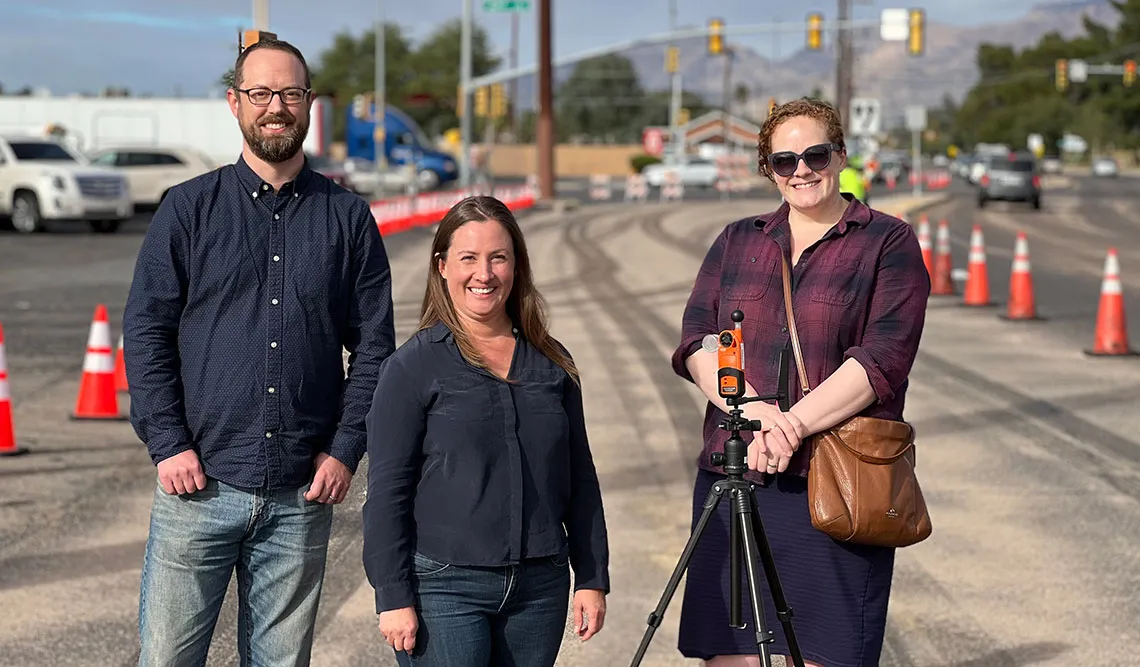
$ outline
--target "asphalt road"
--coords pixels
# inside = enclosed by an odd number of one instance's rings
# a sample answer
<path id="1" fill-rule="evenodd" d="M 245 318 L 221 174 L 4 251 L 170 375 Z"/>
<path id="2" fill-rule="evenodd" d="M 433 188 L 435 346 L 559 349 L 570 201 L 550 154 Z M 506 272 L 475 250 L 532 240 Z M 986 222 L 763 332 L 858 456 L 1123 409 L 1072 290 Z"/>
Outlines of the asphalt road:
<path id="1" fill-rule="evenodd" d="M 1140 179 L 1125 176 L 1114 180 L 1085 176 L 1046 177 L 1041 210 L 1037 211 L 1022 203 L 991 202 L 979 210 L 974 197 L 976 189 L 958 182 L 949 189 L 956 195 L 953 200 L 928 211 L 933 241 L 937 222 L 944 218 L 950 223 L 955 268 L 966 269 L 972 226 L 980 225 L 986 244 L 988 276 L 995 315 L 1005 312 L 1009 302 L 1009 285 L 1016 234 L 1021 230 L 1027 235 L 1038 311 L 1044 321 L 1016 323 L 1023 328 L 1044 328 L 1067 339 L 1075 346 L 1092 347 L 1106 253 L 1111 246 L 1118 250 L 1126 310 L 1140 318 Z M 954 297 L 939 297 L 939 301 L 953 301 Z"/>
<path id="2" fill-rule="evenodd" d="M 1003 302 L 1015 230 L 1029 232 L 1038 302 L 1047 322 L 1007 323 L 996 318 L 1001 309 L 962 309 L 953 297 L 932 298 L 927 330 L 907 403 L 923 440 L 919 466 L 937 527 L 933 539 L 899 555 L 884 666 L 911 667 L 1130 664 L 1129 646 L 1137 646 L 1135 586 L 1140 565 L 1140 443 L 1139 363 L 1131 359 L 1089 360 L 1078 353 L 1091 342 L 1104 251 L 1110 244 L 1119 248 L 1130 312 L 1139 312 L 1140 238 L 1131 209 L 1138 181 L 1071 178 L 1048 188 L 1042 212 L 1000 204 L 978 211 L 967 187 L 954 185 L 952 200 L 928 212 L 934 222 L 945 216 L 953 227 L 956 266 L 964 267 L 970 226 L 976 222 L 985 229 L 993 296 Z M 94 304 L 106 303 L 116 334 L 145 220 L 117 234 L 0 234 L 0 322 L 4 325 L 18 437 L 33 453 L 0 463 L 0 665 L 130 665 L 135 657 L 138 578 L 153 486 L 153 466 L 126 423 L 69 422 Z M 692 458 L 697 448 L 702 401 L 666 367 L 692 277 L 710 239 L 727 221 L 776 203 L 710 198 L 681 204 L 598 205 L 564 216 L 534 215 L 524 226 L 541 287 L 550 301 L 557 333 L 583 368 L 592 441 L 610 518 L 615 588 L 606 632 L 585 646 L 568 638 L 560 666 L 627 664 L 688 533 Z M 314 667 L 394 664 L 375 636 L 369 589 L 359 566 L 360 484 L 349 501 L 337 510 Z M 417 230 L 386 239 L 396 276 L 397 326 L 402 339 L 416 323 L 429 232 Z M 692 665 L 675 654 L 676 598 L 644 667 Z M 235 664 L 232 596 L 218 625 L 210 665 Z"/>

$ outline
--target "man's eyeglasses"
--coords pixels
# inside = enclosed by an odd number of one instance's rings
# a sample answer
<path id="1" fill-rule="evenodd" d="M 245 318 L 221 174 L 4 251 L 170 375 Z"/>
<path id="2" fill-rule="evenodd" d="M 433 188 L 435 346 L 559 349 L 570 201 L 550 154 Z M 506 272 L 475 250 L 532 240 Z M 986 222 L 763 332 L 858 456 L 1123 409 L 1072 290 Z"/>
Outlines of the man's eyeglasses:
<path id="1" fill-rule="evenodd" d="M 268 106 L 271 102 L 274 96 L 280 96 L 284 104 L 289 105 L 297 105 L 303 103 L 308 97 L 310 93 L 310 89 L 295 87 L 287 88 L 280 90 L 273 90 L 268 88 L 260 87 L 249 89 L 237 89 L 239 93 L 244 93 L 252 104 L 256 106 L 263 107 Z"/>
<path id="2" fill-rule="evenodd" d="M 767 161 L 768 165 L 775 174 L 784 177 L 789 177 L 794 174 L 801 158 L 809 169 L 816 172 L 826 169 L 830 164 L 832 152 L 844 149 L 841 145 L 833 143 L 824 143 L 808 147 L 801 154 L 790 151 L 783 151 L 770 154 Z"/>

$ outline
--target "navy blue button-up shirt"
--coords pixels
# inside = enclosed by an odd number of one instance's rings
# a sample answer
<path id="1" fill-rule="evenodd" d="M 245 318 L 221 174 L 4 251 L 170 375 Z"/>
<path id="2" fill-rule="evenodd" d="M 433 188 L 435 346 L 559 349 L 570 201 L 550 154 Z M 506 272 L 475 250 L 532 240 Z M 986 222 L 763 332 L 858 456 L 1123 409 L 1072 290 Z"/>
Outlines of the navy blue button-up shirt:
<path id="1" fill-rule="evenodd" d="M 132 425 L 155 463 L 188 449 L 196 449 L 207 476 L 240 488 L 297 489 L 311 480 L 314 456 L 324 451 L 355 471 L 366 449 L 365 421 L 380 364 L 395 348 L 389 261 L 368 203 L 305 166 L 294 181 L 275 191 L 241 160 L 171 188 L 155 214 L 139 253 L 124 316 L 124 356 L 130 396 Z M 347 378 L 342 350 L 350 351 Z"/>
<path id="2" fill-rule="evenodd" d="M 568 555 L 575 574 L 575 588 L 609 590 L 607 535 L 600 489 L 587 438 L 580 387 L 561 368 L 518 334 L 508 382 L 464 361 L 447 326 L 439 323 L 417 333 L 382 365 L 368 420 L 368 490 L 363 512 L 365 572 L 376 592 L 377 612 L 414 606 L 412 557 L 415 550 L 434 560 L 462 566 L 501 566 L 536 557 Z"/>

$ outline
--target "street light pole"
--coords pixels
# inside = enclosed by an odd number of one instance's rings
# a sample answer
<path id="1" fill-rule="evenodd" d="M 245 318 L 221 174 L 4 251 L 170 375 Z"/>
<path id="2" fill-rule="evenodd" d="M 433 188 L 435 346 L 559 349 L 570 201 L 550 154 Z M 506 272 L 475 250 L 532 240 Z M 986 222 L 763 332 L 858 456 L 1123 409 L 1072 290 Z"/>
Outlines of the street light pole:
<path id="1" fill-rule="evenodd" d="M 472 35 L 473 27 L 474 0 L 463 0 L 461 30 L 461 79 L 460 94 L 462 98 L 460 105 L 463 112 L 460 121 L 462 156 L 460 167 L 460 187 L 465 188 L 469 187 L 471 182 L 471 154 L 472 124 L 471 119 L 473 112 L 470 86 L 473 75 Z"/>
<path id="2" fill-rule="evenodd" d="M 538 0 L 538 31 L 539 53 L 538 57 L 539 77 L 539 111 L 536 126 L 536 149 L 538 163 L 537 168 L 541 198 L 554 198 L 554 134 L 552 50 L 552 0 Z"/>
<path id="3" fill-rule="evenodd" d="M 254 29 L 261 31 L 269 31 L 269 0 L 253 0 L 253 15 Z"/>
<path id="4" fill-rule="evenodd" d="M 669 121 L 671 130 L 670 143 L 675 153 L 679 151 L 683 154 L 683 135 L 678 122 L 682 103 L 682 82 L 678 59 L 678 65 L 676 69 L 671 75 L 671 95 Z M 677 29 L 677 0 L 670 0 L 670 32 L 674 33 Z M 669 46 L 671 48 L 675 45 L 671 42 Z"/>
<path id="5" fill-rule="evenodd" d="M 378 0 L 378 12 L 375 33 L 375 89 L 374 126 L 375 166 L 380 178 L 381 188 L 383 188 L 383 178 L 387 170 L 385 119 L 386 119 L 386 73 L 385 46 L 386 38 L 383 17 L 383 0 Z"/>

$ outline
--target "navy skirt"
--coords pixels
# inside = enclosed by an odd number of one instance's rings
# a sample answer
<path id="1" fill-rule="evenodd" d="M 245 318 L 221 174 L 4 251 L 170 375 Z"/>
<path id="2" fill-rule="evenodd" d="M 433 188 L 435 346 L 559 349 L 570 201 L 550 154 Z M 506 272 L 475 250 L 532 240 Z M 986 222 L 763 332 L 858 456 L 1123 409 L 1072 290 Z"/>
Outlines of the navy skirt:
<path id="1" fill-rule="evenodd" d="M 793 625 L 804 659 L 830 667 L 874 667 L 879 664 L 886 623 L 895 549 L 845 544 L 832 539 L 811 525 L 807 497 L 807 478 L 780 474 L 775 482 L 765 487 L 757 486 L 754 495 L 786 600 L 794 612 Z M 757 655 L 749 595 L 742 566 L 741 607 L 745 630 L 735 630 L 729 626 L 730 573 L 729 558 L 730 497 L 723 497 L 695 550 L 687 572 L 680 619 L 678 650 L 686 657 L 707 660 L 720 655 Z M 771 655 L 789 655 L 785 634 L 777 617 L 763 569 L 757 562 L 767 627 L 776 635 L 769 647 Z M 710 487 L 723 475 L 699 469 L 694 489 L 693 526 L 701 513 Z"/>

